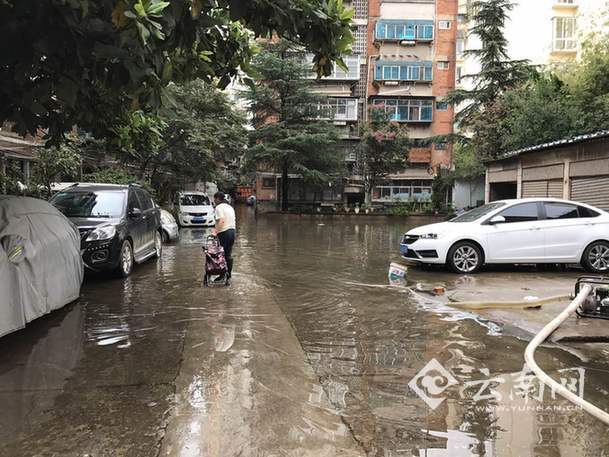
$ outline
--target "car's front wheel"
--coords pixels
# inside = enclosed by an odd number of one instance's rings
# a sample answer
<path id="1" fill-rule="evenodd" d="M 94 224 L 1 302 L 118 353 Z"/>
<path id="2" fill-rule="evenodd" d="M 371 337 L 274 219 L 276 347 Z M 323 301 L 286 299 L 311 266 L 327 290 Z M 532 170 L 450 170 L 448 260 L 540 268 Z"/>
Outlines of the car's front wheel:
<path id="1" fill-rule="evenodd" d="M 609 272 L 609 242 L 603 241 L 595 241 L 588 246 L 584 252 L 582 259 L 582 265 L 588 272 L 605 274 Z"/>
<path id="2" fill-rule="evenodd" d="M 481 249 L 476 244 L 469 242 L 460 242 L 452 246 L 447 255 L 447 264 L 454 272 L 463 274 L 474 273 L 482 267 L 483 263 L 483 255 Z"/>
<path id="3" fill-rule="evenodd" d="M 117 269 L 117 273 L 122 277 L 126 277 L 129 276 L 133 268 L 134 261 L 132 245 L 129 240 L 124 240 L 121 247 L 119 257 L 119 261 Z"/>

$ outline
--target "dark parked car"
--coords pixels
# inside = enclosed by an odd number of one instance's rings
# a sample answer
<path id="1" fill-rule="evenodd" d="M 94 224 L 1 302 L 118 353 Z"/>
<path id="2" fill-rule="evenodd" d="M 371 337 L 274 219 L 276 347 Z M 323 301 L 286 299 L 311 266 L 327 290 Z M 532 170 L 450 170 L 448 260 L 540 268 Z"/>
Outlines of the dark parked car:
<path id="1" fill-rule="evenodd" d="M 134 263 L 140 263 L 152 257 L 160 257 L 162 248 L 162 240 L 160 211 L 146 191 L 138 185 L 84 184 L 73 185 L 54 195 L 50 202 L 55 206 L 78 227 L 81 238 L 81 248 L 85 267 L 95 271 L 114 270 L 124 278 L 131 273 Z"/>

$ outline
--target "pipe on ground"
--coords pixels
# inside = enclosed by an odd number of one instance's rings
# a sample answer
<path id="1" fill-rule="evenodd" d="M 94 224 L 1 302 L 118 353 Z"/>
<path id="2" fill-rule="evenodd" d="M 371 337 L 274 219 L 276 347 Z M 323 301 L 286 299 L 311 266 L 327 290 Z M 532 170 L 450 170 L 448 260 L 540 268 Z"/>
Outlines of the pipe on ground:
<path id="1" fill-rule="evenodd" d="M 566 308 L 540 331 L 527 346 L 524 355 L 525 360 L 529 368 L 533 371 L 540 381 L 547 385 L 560 395 L 574 404 L 580 407 L 596 418 L 609 425 L 609 413 L 597 407 L 581 398 L 554 380 L 549 376 L 539 367 L 534 358 L 535 350 L 576 310 L 592 291 L 591 285 L 583 285 L 580 291 L 567 308 Z"/>

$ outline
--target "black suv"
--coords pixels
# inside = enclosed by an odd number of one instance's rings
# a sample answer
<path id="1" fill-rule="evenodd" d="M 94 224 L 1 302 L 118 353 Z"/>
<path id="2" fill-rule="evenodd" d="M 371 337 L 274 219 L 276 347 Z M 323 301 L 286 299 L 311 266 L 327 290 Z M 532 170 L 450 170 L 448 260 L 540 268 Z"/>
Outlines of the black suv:
<path id="1" fill-rule="evenodd" d="M 123 277 L 129 276 L 135 262 L 140 263 L 152 257 L 160 257 L 162 248 L 160 211 L 148 193 L 138 185 L 84 184 L 73 185 L 54 195 L 50 202 L 56 207 L 78 227 L 81 237 L 81 250 L 85 266 L 94 271 L 114 270 Z"/>

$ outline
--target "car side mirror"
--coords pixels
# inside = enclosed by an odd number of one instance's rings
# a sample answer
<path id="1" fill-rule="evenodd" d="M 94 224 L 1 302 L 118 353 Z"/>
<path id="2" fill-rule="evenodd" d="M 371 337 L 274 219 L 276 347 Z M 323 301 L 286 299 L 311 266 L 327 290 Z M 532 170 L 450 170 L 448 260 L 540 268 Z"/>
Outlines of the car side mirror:
<path id="1" fill-rule="evenodd" d="M 142 212 L 141 209 L 137 208 L 134 208 L 129 211 L 129 217 L 132 218 L 138 218 L 142 216 Z"/>
<path id="2" fill-rule="evenodd" d="M 492 225 L 501 224 L 501 223 L 505 223 L 506 221 L 505 217 L 500 215 L 497 215 L 490 219 L 489 223 Z"/>

